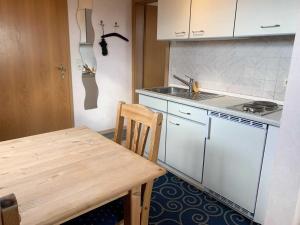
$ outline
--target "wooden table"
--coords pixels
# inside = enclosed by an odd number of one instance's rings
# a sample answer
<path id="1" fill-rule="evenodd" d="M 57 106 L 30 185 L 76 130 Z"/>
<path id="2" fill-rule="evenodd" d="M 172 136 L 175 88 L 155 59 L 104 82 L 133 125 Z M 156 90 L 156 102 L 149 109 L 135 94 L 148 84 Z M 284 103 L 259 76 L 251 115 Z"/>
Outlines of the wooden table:
<path id="1" fill-rule="evenodd" d="M 140 214 L 140 186 L 164 174 L 165 170 L 153 163 L 129 151 L 125 148 L 102 136 L 86 128 L 75 128 L 3 142 L 0 142 L 0 197 L 13 193 L 17 196 L 22 221 L 20 225 L 45 225 L 59 224 L 127 194 L 131 200 L 131 209 L 129 219 L 132 224 L 138 224 Z"/>

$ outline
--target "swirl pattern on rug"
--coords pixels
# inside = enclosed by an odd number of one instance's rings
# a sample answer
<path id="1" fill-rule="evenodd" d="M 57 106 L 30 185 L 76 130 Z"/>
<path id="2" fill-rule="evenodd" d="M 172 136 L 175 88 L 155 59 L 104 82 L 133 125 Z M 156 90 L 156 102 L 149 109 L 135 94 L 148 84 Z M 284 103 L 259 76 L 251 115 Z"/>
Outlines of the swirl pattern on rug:
<path id="1" fill-rule="evenodd" d="M 170 173 L 166 174 L 155 181 L 153 189 L 152 197 L 149 220 L 149 225 L 250 225 L 251 221 L 216 200 L 208 195 Z M 123 218 L 123 208 L 121 199 L 92 211 L 64 224 L 66 225 L 112 225 Z"/>
<path id="2" fill-rule="evenodd" d="M 216 200 L 198 189 L 168 172 L 166 175 L 156 180 L 153 190 L 149 221 L 149 225 L 199 225 L 250 225 L 251 221 Z"/>

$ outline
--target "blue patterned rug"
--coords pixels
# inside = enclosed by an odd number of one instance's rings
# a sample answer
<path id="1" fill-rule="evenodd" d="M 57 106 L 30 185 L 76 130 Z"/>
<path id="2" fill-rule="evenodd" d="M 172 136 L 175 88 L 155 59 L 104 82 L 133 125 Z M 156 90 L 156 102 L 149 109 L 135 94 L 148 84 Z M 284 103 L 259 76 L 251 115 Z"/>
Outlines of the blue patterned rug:
<path id="1" fill-rule="evenodd" d="M 165 174 L 167 175 L 161 177 L 155 182 L 153 190 L 150 214 L 149 225 L 250 225 L 251 221 L 214 199 L 209 196 L 205 193 L 199 190 L 170 173 Z M 65 225 L 106 225 L 115 224 L 123 215 L 121 199 L 110 204 L 95 210 L 66 223 Z"/>

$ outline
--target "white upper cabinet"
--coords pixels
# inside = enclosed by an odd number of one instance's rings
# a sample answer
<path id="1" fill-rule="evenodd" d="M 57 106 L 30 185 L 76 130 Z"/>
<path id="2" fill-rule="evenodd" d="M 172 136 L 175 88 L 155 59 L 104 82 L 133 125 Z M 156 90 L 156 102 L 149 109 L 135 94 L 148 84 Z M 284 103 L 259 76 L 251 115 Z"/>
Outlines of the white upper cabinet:
<path id="1" fill-rule="evenodd" d="M 296 31 L 296 17 L 298 6 L 297 0 L 238 0 L 235 31 L 235 37 L 255 36 L 276 35 L 294 34 Z"/>
<path id="2" fill-rule="evenodd" d="M 191 0 L 158 0 L 158 19 L 157 36 L 159 40 L 167 40 L 184 39 L 188 39 L 189 35 L 189 31 L 190 13 Z"/>
<path id="3" fill-rule="evenodd" d="M 207 38 L 232 38 L 233 36 L 234 25 L 236 6 L 236 0 L 192 0 L 191 14 L 190 35 L 190 39 Z"/>

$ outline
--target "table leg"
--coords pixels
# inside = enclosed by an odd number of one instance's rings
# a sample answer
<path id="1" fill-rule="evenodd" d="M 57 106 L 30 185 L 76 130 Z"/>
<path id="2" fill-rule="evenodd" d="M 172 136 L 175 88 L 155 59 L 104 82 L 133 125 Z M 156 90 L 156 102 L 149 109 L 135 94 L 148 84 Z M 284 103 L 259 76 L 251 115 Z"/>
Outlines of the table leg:
<path id="1" fill-rule="evenodd" d="M 141 187 L 139 186 L 140 187 L 133 188 L 125 198 L 124 211 L 124 224 L 127 225 L 140 225 L 141 215 Z"/>

